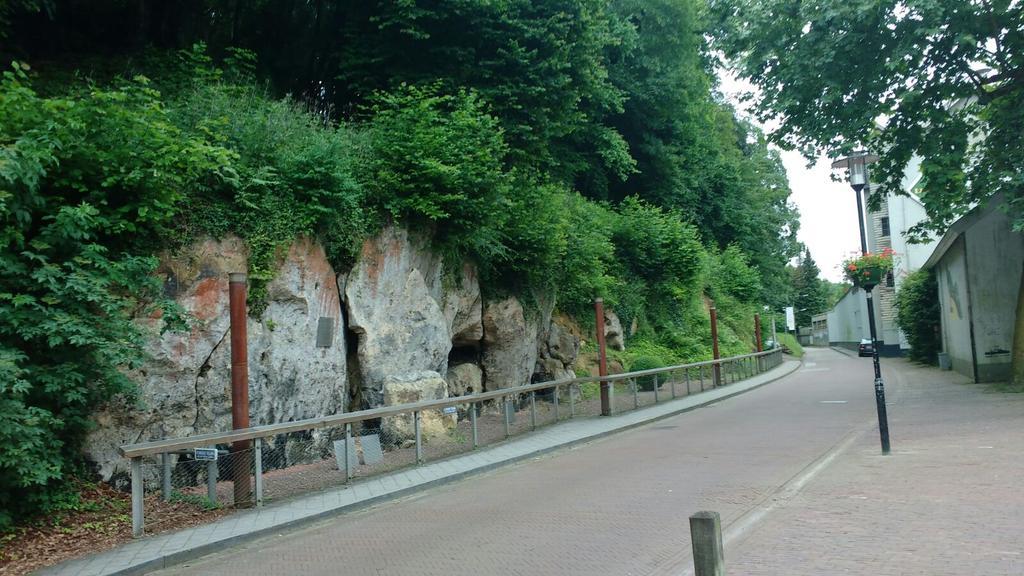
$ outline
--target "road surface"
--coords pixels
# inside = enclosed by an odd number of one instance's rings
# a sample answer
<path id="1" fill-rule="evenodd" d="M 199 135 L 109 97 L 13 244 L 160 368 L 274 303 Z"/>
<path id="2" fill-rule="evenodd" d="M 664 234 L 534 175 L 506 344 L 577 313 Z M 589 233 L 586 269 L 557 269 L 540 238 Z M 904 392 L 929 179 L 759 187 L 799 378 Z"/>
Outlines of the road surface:
<path id="1" fill-rule="evenodd" d="M 789 377 L 745 394 L 627 432 L 431 490 L 412 497 L 332 519 L 310 527 L 236 547 L 162 572 L 168 574 L 278 575 L 283 574 L 335 575 L 344 574 L 431 575 L 446 576 L 491 574 L 628 575 L 685 574 L 692 567 L 687 516 L 699 510 L 719 511 L 726 533 L 726 556 L 738 559 L 744 570 L 729 574 L 830 574 L 825 558 L 804 571 L 783 567 L 802 545 L 786 532 L 794 521 L 778 525 L 790 502 L 848 452 L 877 453 L 877 438 L 870 358 L 858 359 L 827 349 L 810 349 L 803 367 Z M 897 458 L 901 439 L 898 405 L 891 408 L 893 443 Z M 884 365 L 885 375 L 895 386 L 906 363 L 898 361 Z M 859 505 L 846 494 L 841 505 Z M 775 548 L 783 558 L 770 559 Z M 828 553 L 843 549 L 837 544 Z"/>

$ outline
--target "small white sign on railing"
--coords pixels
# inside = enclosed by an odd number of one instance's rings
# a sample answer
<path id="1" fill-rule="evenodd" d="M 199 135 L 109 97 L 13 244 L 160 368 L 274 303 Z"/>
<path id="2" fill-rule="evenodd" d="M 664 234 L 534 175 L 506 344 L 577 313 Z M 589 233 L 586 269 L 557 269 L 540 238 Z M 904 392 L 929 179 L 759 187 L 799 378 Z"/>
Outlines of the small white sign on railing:
<path id="1" fill-rule="evenodd" d="M 198 461 L 216 461 L 218 457 L 218 450 L 215 448 L 194 448 L 194 459 Z"/>

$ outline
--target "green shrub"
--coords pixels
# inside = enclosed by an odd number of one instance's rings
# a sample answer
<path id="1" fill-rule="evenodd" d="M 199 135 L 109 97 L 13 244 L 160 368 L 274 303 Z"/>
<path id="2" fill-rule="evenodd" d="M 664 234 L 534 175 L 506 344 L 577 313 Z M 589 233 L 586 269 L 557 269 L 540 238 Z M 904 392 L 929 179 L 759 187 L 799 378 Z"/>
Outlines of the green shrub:
<path id="1" fill-rule="evenodd" d="M 92 87 L 68 97 L 41 98 L 29 85 L 26 66 L 17 65 L 0 80 L 0 295 L 0 529 L 13 521 L 67 502 L 66 480 L 77 469 L 80 445 L 95 407 L 117 394 L 130 394 L 134 388 L 123 370 L 141 360 L 140 336 L 132 320 L 135 315 L 158 313 L 146 302 L 159 292 L 160 284 L 152 274 L 156 260 L 146 255 L 165 231 L 186 191 L 203 182 L 217 182 L 230 155 L 222 149 L 180 132 L 170 121 L 157 95 L 142 78 L 110 89 Z M 173 308 L 164 308 L 164 319 L 174 320 Z"/>
<path id="2" fill-rule="evenodd" d="M 615 247 L 611 239 L 617 216 L 606 204 L 589 201 L 576 193 L 566 194 L 563 208 L 566 220 L 566 252 L 561 264 L 558 300 L 561 309 L 586 319 L 589 327 L 593 308 L 592 302 L 595 297 L 605 298 L 608 305 L 617 309 L 621 308 L 617 287 L 623 281 L 614 275 Z"/>
<path id="3" fill-rule="evenodd" d="M 666 366 L 662 359 L 654 356 L 639 356 L 634 359 L 631 366 L 630 371 L 635 372 L 660 368 Z M 637 385 L 640 390 L 646 391 L 650 391 L 654 389 L 655 383 L 657 377 L 653 375 L 637 377 Z"/>
<path id="4" fill-rule="evenodd" d="M 630 196 L 622 202 L 613 236 L 616 253 L 628 270 L 648 281 L 656 282 L 669 280 L 683 285 L 691 283 L 699 273 L 704 251 L 695 229 L 684 221 L 679 213 L 663 209 Z"/>
<path id="5" fill-rule="evenodd" d="M 938 290 L 935 274 L 929 270 L 919 270 L 904 277 L 897 295 L 897 323 L 906 336 L 910 346 L 909 357 L 916 361 L 932 364 L 937 364 L 937 355 L 941 348 L 940 329 L 940 312 Z"/>
<path id="6" fill-rule="evenodd" d="M 217 237 L 230 232 L 240 235 L 250 247 L 249 261 L 251 313 L 258 316 L 263 310 L 266 283 L 273 277 L 282 250 L 303 234 L 321 240 L 333 265 L 341 269 L 353 263 L 363 240 L 376 222 L 363 206 L 363 191 L 353 172 L 361 139 L 346 126 L 330 126 L 289 99 L 272 99 L 263 91 L 249 85 L 235 85 L 200 74 L 191 87 L 177 98 L 172 107 L 173 120 L 190 135 L 207 135 L 232 152 L 231 178 L 196 189 L 187 200 L 188 208 L 178 222 L 182 241 L 206 232 Z"/>
<path id="7" fill-rule="evenodd" d="M 366 127 L 369 147 L 360 162 L 361 175 L 369 192 L 367 199 L 374 207 L 395 218 L 434 232 L 434 242 L 456 262 L 467 256 L 485 267 L 509 255 L 501 233 L 509 217 L 512 189 L 512 176 L 503 166 L 508 149 L 498 120 L 487 112 L 486 106 L 474 92 L 465 90 L 446 95 L 434 87 L 403 86 L 393 92 L 378 94 L 370 112 L 371 118 Z"/>

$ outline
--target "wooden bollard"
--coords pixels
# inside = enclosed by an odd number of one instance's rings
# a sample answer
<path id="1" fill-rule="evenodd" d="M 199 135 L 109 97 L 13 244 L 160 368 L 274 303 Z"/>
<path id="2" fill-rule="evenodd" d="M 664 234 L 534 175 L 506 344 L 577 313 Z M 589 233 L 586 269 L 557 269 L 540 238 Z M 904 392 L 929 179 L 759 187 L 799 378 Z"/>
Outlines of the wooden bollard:
<path id="1" fill-rule="evenodd" d="M 689 517 L 693 556 L 695 572 L 695 576 L 725 576 L 724 555 L 721 528 L 720 516 L 717 512 L 709 511 L 701 511 Z"/>

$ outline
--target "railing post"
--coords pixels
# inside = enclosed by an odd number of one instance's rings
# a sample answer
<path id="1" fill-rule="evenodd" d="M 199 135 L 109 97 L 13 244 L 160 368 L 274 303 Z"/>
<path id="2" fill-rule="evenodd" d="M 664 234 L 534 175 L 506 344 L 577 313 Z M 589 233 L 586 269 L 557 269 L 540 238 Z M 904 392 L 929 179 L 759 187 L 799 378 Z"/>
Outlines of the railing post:
<path id="1" fill-rule="evenodd" d="M 636 378 L 632 378 L 630 381 L 632 385 L 633 396 L 634 402 L 634 409 L 639 409 L 638 383 Z"/>
<path id="2" fill-rule="evenodd" d="M 536 431 L 536 418 L 537 414 L 536 409 L 536 395 L 535 391 L 531 391 L 530 395 L 531 413 L 531 429 Z"/>
<path id="3" fill-rule="evenodd" d="M 559 419 L 559 391 L 560 388 L 557 384 L 554 388 L 553 408 L 554 414 L 554 421 L 557 423 Z"/>
<path id="4" fill-rule="evenodd" d="M 169 502 L 171 498 L 172 488 L 172 477 L 171 454 L 167 453 L 161 454 L 162 460 L 162 497 L 165 502 Z"/>
<path id="5" fill-rule="evenodd" d="M 258 438 L 254 440 L 254 473 L 255 493 L 256 507 L 263 507 L 263 484 L 262 453 L 262 438 Z M 346 463 L 346 469 L 348 468 L 347 461 Z M 346 449 L 348 443 L 346 439 Z"/>
<path id="6" fill-rule="evenodd" d="M 473 450 L 477 448 L 479 444 L 478 438 L 477 407 L 477 402 L 470 403 L 470 413 L 472 432 L 472 442 Z"/>
<path id="7" fill-rule="evenodd" d="M 575 397 L 573 385 L 570 385 L 569 388 L 570 412 L 570 419 L 574 418 L 575 414 Z"/>
<path id="8" fill-rule="evenodd" d="M 687 368 L 684 372 L 685 383 L 686 383 L 687 395 L 688 397 L 691 393 L 690 388 L 690 377 L 689 368 Z"/>
<path id="9" fill-rule="evenodd" d="M 423 460 L 422 446 L 421 425 L 421 420 L 420 411 L 416 410 L 414 413 L 414 427 L 415 439 L 416 461 L 417 465 L 422 464 Z"/>
<path id="10" fill-rule="evenodd" d="M 345 482 L 349 483 L 353 477 L 353 472 L 351 464 L 351 455 L 349 454 L 350 446 L 352 439 L 352 427 L 351 423 L 346 423 L 344 427 L 344 453 L 346 477 Z"/>
<path id="11" fill-rule="evenodd" d="M 207 498 L 212 503 L 217 503 L 217 491 L 216 491 L 218 476 L 218 470 L 217 461 L 211 460 L 207 462 Z"/>
<path id="12" fill-rule="evenodd" d="M 507 440 L 510 436 L 510 420 L 511 400 L 509 396 L 504 396 L 504 423 L 505 437 Z"/>
<path id="13" fill-rule="evenodd" d="M 725 576 L 725 568 L 720 516 L 717 512 L 703 511 L 690 516 L 689 520 L 691 533 L 692 554 L 694 562 L 695 576 Z"/>
<path id="14" fill-rule="evenodd" d="M 133 457 L 130 462 L 131 470 L 131 499 L 132 521 L 132 534 L 136 539 L 144 535 L 144 487 L 142 475 L 142 468 L 141 457 Z"/>
<path id="15" fill-rule="evenodd" d="M 674 400 L 676 397 L 676 384 L 677 376 L 671 374 L 669 375 L 671 387 L 671 395 Z"/>

